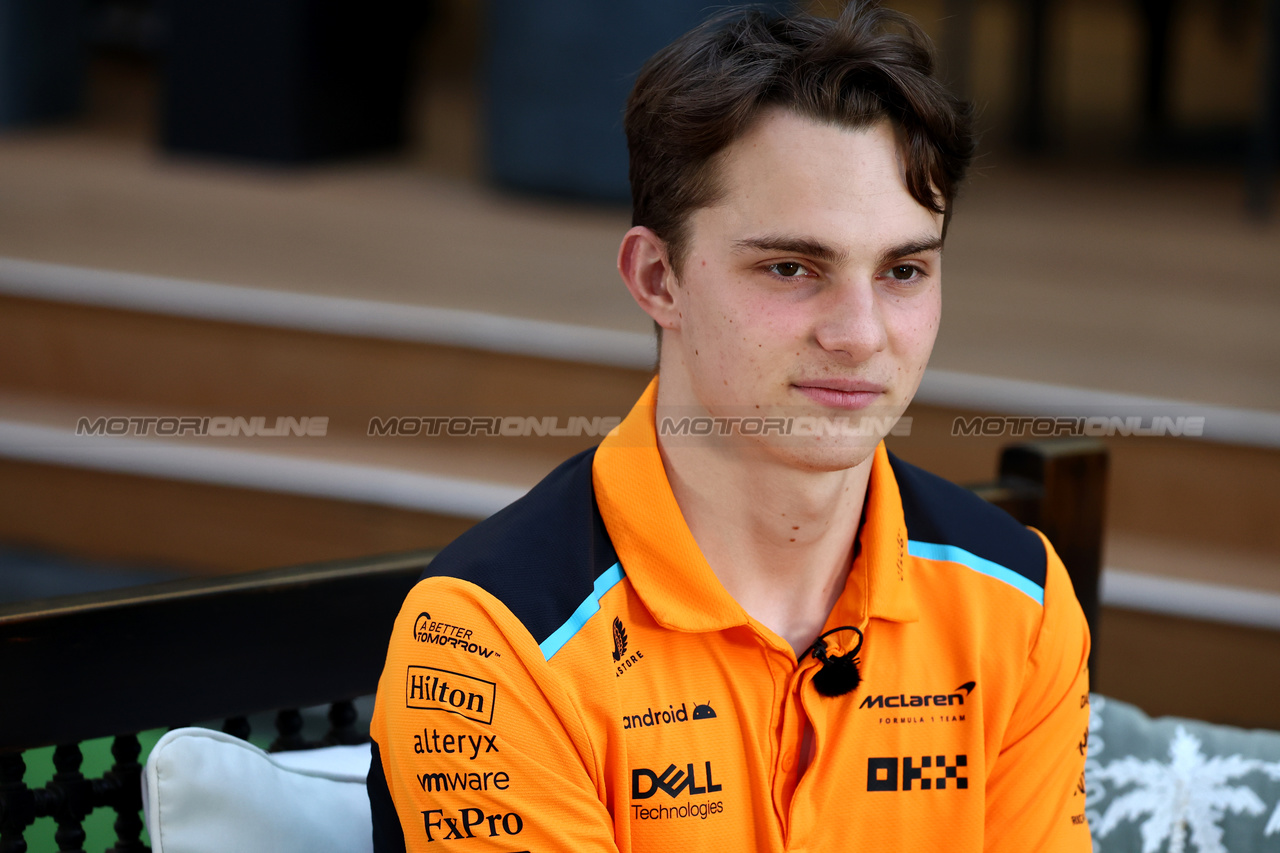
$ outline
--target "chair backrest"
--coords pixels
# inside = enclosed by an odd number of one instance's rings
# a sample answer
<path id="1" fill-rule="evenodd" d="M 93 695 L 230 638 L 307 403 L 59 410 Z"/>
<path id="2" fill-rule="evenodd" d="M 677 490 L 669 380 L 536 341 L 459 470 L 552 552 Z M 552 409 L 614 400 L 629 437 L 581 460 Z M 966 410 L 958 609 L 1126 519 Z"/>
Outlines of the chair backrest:
<path id="1" fill-rule="evenodd" d="M 65 833 L 75 849 L 83 844 L 82 818 L 95 808 L 115 808 L 116 853 L 142 853 L 140 731 L 226 717 L 225 731 L 248 738 L 247 713 L 279 709 L 275 749 L 306 748 L 298 708 L 333 702 L 327 743 L 353 743 L 366 739 L 357 729 L 353 698 L 375 692 L 393 620 L 403 599 L 433 555 L 427 552 L 210 579 L 196 579 L 0 606 L 0 676 L 7 693 L 0 705 L 0 853 L 25 851 L 24 832 L 38 817 L 56 816 L 60 841 Z M 27 788 L 22 750 L 56 744 L 54 779 L 42 789 Z M 81 775 L 81 741 L 113 735 L 113 767 L 100 779 Z"/>

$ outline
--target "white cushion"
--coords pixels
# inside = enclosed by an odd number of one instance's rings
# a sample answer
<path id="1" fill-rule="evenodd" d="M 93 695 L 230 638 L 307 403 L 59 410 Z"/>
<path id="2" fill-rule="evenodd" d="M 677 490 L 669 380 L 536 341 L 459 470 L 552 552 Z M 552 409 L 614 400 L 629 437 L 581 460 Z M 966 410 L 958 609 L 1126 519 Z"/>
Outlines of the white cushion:
<path id="1" fill-rule="evenodd" d="M 345 746 L 270 754 L 238 738 L 210 729 L 184 728 L 165 733 L 147 758 L 142 784 L 146 822 L 154 853 L 326 853 L 358 853 L 372 850 L 371 818 L 365 779 L 371 760 L 370 746 Z"/>

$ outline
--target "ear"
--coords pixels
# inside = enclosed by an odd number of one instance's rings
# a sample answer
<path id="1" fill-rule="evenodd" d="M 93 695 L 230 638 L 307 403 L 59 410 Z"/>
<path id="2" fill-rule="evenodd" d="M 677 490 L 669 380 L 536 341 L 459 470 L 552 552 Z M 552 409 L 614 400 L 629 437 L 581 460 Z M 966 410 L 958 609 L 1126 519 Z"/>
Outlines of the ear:
<path id="1" fill-rule="evenodd" d="M 664 330 L 678 327 L 679 314 L 674 302 L 675 274 L 670 262 L 666 244 L 656 233 L 644 226 L 634 226 L 624 236 L 618 253 L 618 269 L 627 289 L 640 307 Z"/>

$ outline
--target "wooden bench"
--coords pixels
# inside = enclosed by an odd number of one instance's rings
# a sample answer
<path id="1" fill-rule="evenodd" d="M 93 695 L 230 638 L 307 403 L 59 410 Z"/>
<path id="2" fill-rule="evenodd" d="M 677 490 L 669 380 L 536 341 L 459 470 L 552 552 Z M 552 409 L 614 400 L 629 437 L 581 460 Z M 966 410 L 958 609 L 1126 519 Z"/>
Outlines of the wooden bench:
<path id="1" fill-rule="evenodd" d="M 222 718 L 224 731 L 248 738 L 247 714 L 277 710 L 274 750 L 366 741 L 351 700 L 375 692 L 395 614 L 433 554 L 422 552 L 205 579 L 188 580 L 0 606 L 0 853 L 23 853 L 25 831 L 38 817 L 55 817 L 59 850 L 81 850 L 85 836 L 80 823 L 93 809 L 114 808 L 117 853 L 143 852 L 138 732 Z M 1103 445 L 1090 440 L 1066 439 L 1012 446 L 1004 451 L 996 481 L 973 487 L 978 494 L 1046 533 L 1064 559 L 1096 639 L 1098 588 L 1107 459 Z M 56 745 L 54 780 L 37 790 L 24 785 L 23 750 Z M 111 736 L 114 765 L 99 779 L 81 774 L 81 741 Z M 329 733 L 319 742 L 303 740 L 300 708 L 331 703 Z"/>

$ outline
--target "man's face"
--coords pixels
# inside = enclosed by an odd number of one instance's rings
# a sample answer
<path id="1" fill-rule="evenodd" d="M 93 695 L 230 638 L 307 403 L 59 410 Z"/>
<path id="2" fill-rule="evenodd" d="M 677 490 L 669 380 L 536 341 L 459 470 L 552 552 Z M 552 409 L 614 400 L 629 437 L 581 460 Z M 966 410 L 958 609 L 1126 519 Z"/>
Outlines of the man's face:
<path id="1" fill-rule="evenodd" d="M 792 435 L 779 435 L 774 427 L 736 444 L 807 470 L 838 470 L 862 463 L 905 409 L 918 387 L 938 330 L 941 304 L 941 217 L 924 208 L 908 192 L 894 131 L 887 121 L 859 131 L 818 123 L 782 109 L 764 113 L 749 132 L 724 151 L 718 166 L 725 196 L 719 204 L 692 213 L 685 257 L 678 281 L 670 290 L 673 304 L 661 351 L 661 402 L 675 415 L 791 417 Z M 845 431 L 868 430 L 862 437 Z"/>

